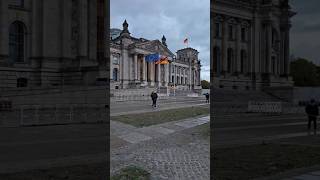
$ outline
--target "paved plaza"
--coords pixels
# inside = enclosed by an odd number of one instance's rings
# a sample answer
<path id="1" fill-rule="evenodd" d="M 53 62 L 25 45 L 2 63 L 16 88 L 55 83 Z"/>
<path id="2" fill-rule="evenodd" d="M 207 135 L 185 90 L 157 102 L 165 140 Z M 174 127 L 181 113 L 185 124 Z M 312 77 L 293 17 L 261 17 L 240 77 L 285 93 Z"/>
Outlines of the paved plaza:
<path id="1" fill-rule="evenodd" d="M 110 171 L 112 175 L 122 168 L 131 165 L 142 167 L 151 173 L 152 179 L 201 179 L 206 180 L 210 178 L 209 161 L 210 154 L 209 145 L 209 140 L 192 134 L 193 129 L 210 121 L 209 116 L 204 116 L 202 117 L 186 119 L 174 122 L 170 122 L 141 128 L 138 128 L 125 124 L 119 122 L 111 121 L 111 167 Z"/>
<path id="2" fill-rule="evenodd" d="M 198 127 L 210 121 L 209 115 L 160 124 L 139 128 L 119 122 L 111 121 L 110 127 L 111 141 L 111 166 L 110 173 L 114 174 L 121 169 L 127 166 L 132 165 L 141 167 L 151 173 L 152 179 L 200 179 L 207 180 L 210 176 L 210 150 L 209 139 L 193 135 L 192 131 Z M 202 106 L 206 104 L 204 97 L 190 98 L 192 97 L 173 97 L 168 99 L 159 101 L 156 109 L 151 108 L 151 101 L 118 102 L 111 105 L 111 116 L 127 114 L 132 114 L 157 111 L 194 106 Z"/>
<path id="3" fill-rule="evenodd" d="M 276 143 L 295 144 L 299 145 L 303 144 L 308 145 L 320 145 L 318 138 L 320 136 L 314 135 L 314 131 L 307 131 L 307 117 L 302 114 L 265 114 L 243 113 L 231 113 L 229 114 L 222 114 L 214 116 L 214 124 L 213 139 L 215 148 L 236 147 L 236 146 L 243 145 L 267 143 Z M 279 175 L 261 178 L 264 180 L 279 179 L 309 180 L 320 179 L 319 172 L 320 167 L 312 168 L 306 167 L 303 171 L 291 170 L 287 173 L 283 173 L 281 176 Z M 320 134 L 319 129 L 315 134 Z"/>
<path id="4" fill-rule="evenodd" d="M 9 173 L 44 168 L 58 167 L 105 162 L 106 156 L 107 158 L 105 144 L 106 144 L 107 126 L 104 124 L 82 124 L 77 125 L 68 125 L 46 126 L 30 127 L 8 128 L 0 128 L 0 173 Z"/>

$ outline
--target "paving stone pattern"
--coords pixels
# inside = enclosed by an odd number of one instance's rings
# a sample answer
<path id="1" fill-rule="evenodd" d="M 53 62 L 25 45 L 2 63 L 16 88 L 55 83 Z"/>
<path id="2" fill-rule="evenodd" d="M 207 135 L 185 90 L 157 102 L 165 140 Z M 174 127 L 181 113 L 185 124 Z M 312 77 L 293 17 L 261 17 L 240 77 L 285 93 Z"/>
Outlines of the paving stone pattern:
<path id="1" fill-rule="evenodd" d="M 162 180 L 167 179 L 173 180 L 178 179 L 189 180 L 206 180 L 210 179 L 210 155 L 209 140 L 195 136 L 190 133 L 190 128 L 209 122 L 209 117 L 201 117 L 177 122 L 173 122 L 142 128 L 131 129 L 131 135 L 127 133 L 119 134 L 119 137 L 128 141 L 128 144 L 119 148 L 111 149 L 111 167 L 110 172 L 113 174 L 125 166 L 132 165 L 139 166 L 152 173 L 152 179 Z M 181 124 L 192 124 L 192 126 L 181 126 Z"/>

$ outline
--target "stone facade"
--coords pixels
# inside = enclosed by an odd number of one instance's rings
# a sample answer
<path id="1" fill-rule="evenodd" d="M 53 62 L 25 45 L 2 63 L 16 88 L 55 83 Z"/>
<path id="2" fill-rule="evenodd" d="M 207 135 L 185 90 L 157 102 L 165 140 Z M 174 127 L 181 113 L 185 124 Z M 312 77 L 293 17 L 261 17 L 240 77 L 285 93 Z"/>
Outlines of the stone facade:
<path id="1" fill-rule="evenodd" d="M 98 29 L 99 25 L 98 20 L 101 19 L 97 11 L 100 1 L 98 0 L 0 0 L 0 88 L 29 87 L 43 86 L 47 87 L 63 85 L 89 85 L 96 84 L 96 80 L 101 78 L 108 79 L 102 76 L 103 72 L 107 69 L 99 68 L 101 61 L 98 61 L 99 51 L 99 44 L 103 43 L 104 48 L 104 42 L 96 40 L 100 36 Z"/>
<path id="2" fill-rule="evenodd" d="M 211 44 L 212 60 L 211 66 L 213 79 L 212 80 L 214 87 L 238 89 L 262 89 L 266 87 L 293 86 L 290 75 L 289 64 L 289 33 L 291 25 L 290 19 L 295 13 L 291 11 L 287 0 L 215 0 L 211 9 L 211 35 L 212 39 Z"/>
<path id="3" fill-rule="evenodd" d="M 171 52 L 167 45 L 165 36 L 162 37 L 161 41 L 157 40 L 149 40 L 142 38 L 136 38 L 131 36 L 128 28 L 129 24 L 125 21 L 123 24 L 123 28 L 120 33 L 116 38 L 117 30 L 113 29 L 111 32 L 110 51 L 111 55 L 110 67 L 110 75 L 111 89 L 145 88 L 164 88 L 174 85 L 180 89 L 186 89 L 191 90 L 200 88 L 200 61 L 198 58 L 198 51 L 191 48 L 182 49 L 177 51 L 177 56 Z M 153 63 L 145 62 L 145 56 L 158 52 L 161 55 L 167 56 L 170 62 L 169 64 L 164 64 L 160 65 Z"/>

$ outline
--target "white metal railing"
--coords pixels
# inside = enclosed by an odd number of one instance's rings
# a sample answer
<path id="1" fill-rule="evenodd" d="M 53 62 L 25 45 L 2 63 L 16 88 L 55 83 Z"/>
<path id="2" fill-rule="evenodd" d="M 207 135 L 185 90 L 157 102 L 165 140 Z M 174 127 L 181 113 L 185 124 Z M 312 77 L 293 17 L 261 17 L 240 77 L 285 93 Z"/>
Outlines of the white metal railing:
<path id="1" fill-rule="evenodd" d="M 14 109 L 14 112 L 10 113 L 18 113 L 19 122 L 16 126 L 37 125 L 63 124 L 82 123 L 92 123 L 103 122 L 107 120 L 107 110 L 103 104 L 57 104 L 53 105 L 23 105 Z"/>
<path id="2" fill-rule="evenodd" d="M 282 103 L 280 102 L 265 102 L 249 101 L 248 104 L 248 112 L 266 113 L 282 113 Z"/>

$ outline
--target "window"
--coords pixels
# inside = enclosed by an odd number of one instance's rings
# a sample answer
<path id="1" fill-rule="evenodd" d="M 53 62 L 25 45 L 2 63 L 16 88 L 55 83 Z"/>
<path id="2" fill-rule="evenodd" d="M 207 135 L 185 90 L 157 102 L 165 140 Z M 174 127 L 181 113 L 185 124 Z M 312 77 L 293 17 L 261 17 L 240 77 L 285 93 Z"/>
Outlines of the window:
<path id="1" fill-rule="evenodd" d="M 117 56 L 113 56 L 113 64 L 119 64 L 119 61 Z"/>
<path id="2" fill-rule="evenodd" d="M 272 57 L 272 63 L 271 61 L 272 65 L 271 69 L 272 68 L 271 70 L 272 74 L 276 74 L 276 59 L 273 55 Z"/>
<path id="3" fill-rule="evenodd" d="M 174 84 L 174 76 L 172 76 L 172 81 Z"/>
<path id="4" fill-rule="evenodd" d="M 244 73 L 244 65 L 246 57 L 246 53 L 245 50 L 241 50 L 240 65 L 241 73 Z"/>
<path id="5" fill-rule="evenodd" d="M 9 6 L 19 7 L 23 7 L 24 5 L 24 0 L 10 0 L 9 2 Z"/>
<path id="6" fill-rule="evenodd" d="M 215 37 L 220 37 L 220 23 L 216 23 L 215 30 Z"/>
<path id="7" fill-rule="evenodd" d="M 118 81 L 118 70 L 119 69 L 115 68 L 113 70 L 113 79 L 114 81 Z"/>
<path id="8" fill-rule="evenodd" d="M 25 27 L 23 23 L 18 21 L 16 21 L 10 25 L 9 34 L 9 58 L 11 63 L 20 62 L 24 62 L 25 60 Z"/>
<path id="9" fill-rule="evenodd" d="M 17 81 L 17 87 L 27 87 L 28 80 L 25 78 L 18 78 Z"/>
<path id="10" fill-rule="evenodd" d="M 229 31 L 229 40 L 233 40 L 233 26 L 231 25 L 230 24 L 228 29 Z"/>
<path id="11" fill-rule="evenodd" d="M 184 84 L 183 79 L 183 77 L 181 77 L 181 84 Z"/>
<path id="12" fill-rule="evenodd" d="M 214 72 L 216 72 L 218 77 L 220 75 L 221 63 L 221 57 L 220 48 L 216 46 L 215 48 L 214 46 L 213 54 L 214 60 L 213 58 L 214 66 Z"/>
<path id="13" fill-rule="evenodd" d="M 227 53 L 227 69 L 230 74 L 232 70 L 233 55 L 233 49 L 232 48 L 228 48 Z"/>
<path id="14" fill-rule="evenodd" d="M 241 28 L 241 41 L 246 41 L 246 29 L 245 28 Z"/>
<path id="15" fill-rule="evenodd" d="M 185 84 L 187 84 L 187 77 L 185 77 Z"/>

